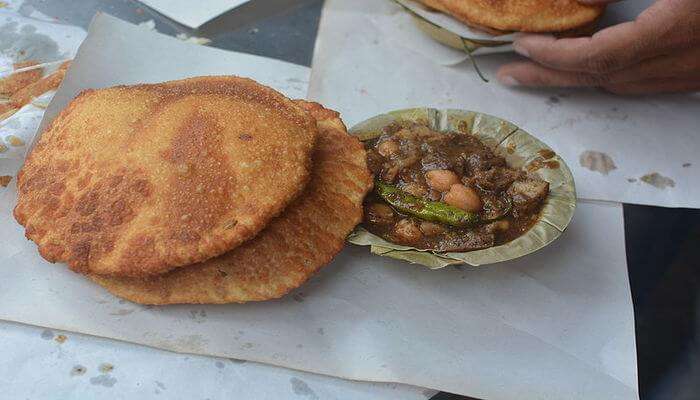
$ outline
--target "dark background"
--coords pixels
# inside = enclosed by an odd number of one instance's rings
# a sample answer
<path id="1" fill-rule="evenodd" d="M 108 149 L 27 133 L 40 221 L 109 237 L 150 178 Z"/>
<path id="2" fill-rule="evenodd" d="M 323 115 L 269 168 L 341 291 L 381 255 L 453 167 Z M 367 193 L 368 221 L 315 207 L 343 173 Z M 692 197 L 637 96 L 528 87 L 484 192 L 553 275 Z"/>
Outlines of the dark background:
<path id="1" fill-rule="evenodd" d="M 700 210 L 672 209 L 631 205 L 624 205 L 627 256 L 629 273 L 635 311 L 639 382 L 642 400 L 700 400 L 700 303 L 698 296 L 700 289 Z M 172 35 L 182 32 L 211 39 L 210 46 L 275 58 L 303 65 L 310 66 L 323 0 L 275 0 L 253 1 L 206 24 L 197 32 L 166 18 L 133 0 L 26 0 L 22 11 L 27 13 L 34 9 L 68 24 L 87 27 L 93 15 L 100 10 L 130 22 L 137 23 L 153 19 L 159 32 Z M 433 397 L 440 400 L 466 398 L 445 393 Z"/>

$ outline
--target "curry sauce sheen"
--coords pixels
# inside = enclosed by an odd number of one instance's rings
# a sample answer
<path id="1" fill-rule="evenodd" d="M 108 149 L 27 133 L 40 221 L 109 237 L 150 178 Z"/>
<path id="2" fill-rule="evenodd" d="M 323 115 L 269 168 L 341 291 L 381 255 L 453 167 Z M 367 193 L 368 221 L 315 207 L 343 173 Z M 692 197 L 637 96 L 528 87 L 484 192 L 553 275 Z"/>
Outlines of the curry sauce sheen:
<path id="1" fill-rule="evenodd" d="M 375 191 L 366 198 L 364 226 L 371 232 L 393 243 L 442 252 L 470 251 L 495 246 L 509 242 L 527 232 L 537 221 L 544 201 L 549 192 L 549 184 L 534 174 L 510 168 L 503 157 L 497 155 L 474 136 L 460 133 L 439 133 L 421 124 L 397 123 L 387 126 L 379 137 L 367 142 L 368 164 L 376 179 Z"/>

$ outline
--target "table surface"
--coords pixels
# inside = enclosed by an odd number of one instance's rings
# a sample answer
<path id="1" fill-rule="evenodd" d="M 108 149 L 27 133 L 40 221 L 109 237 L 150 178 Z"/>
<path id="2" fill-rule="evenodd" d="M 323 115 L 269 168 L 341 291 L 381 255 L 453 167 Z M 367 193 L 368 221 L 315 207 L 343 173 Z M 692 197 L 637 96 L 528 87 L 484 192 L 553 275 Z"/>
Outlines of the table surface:
<path id="1" fill-rule="evenodd" d="M 642 400 L 672 399 L 676 400 L 695 399 L 700 391 L 700 263 L 700 210 L 674 209 L 629 205 L 624 205 L 627 259 L 635 313 L 640 392 Z M 157 31 L 172 35 L 182 32 L 211 39 L 210 46 L 265 56 L 310 66 L 323 0 L 270 0 L 254 2 L 239 10 L 225 14 L 206 24 L 198 31 L 193 31 L 164 17 L 133 0 L 28 0 L 23 4 L 66 23 L 86 28 L 95 12 L 102 11 L 133 23 L 154 20 Z M 441 393 L 433 399 L 462 399 L 464 397 Z"/>

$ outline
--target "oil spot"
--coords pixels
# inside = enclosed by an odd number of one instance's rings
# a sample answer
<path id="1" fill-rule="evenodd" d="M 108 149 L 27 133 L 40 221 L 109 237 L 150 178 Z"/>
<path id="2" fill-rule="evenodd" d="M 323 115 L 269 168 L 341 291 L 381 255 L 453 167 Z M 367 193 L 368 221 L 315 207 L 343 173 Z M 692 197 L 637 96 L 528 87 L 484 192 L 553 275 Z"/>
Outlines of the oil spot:
<path id="1" fill-rule="evenodd" d="M 100 372 L 104 373 L 102 374 L 107 374 L 113 371 L 114 370 L 114 366 L 112 364 L 108 363 L 102 363 L 98 368 Z"/>
<path id="2" fill-rule="evenodd" d="M 53 331 L 52 331 L 48 329 L 44 329 L 41 334 L 41 338 L 45 340 L 49 340 L 53 339 L 54 335 Z"/>
<path id="3" fill-rule="evenodd" d="M 292 386 L 292 391 L 298 396 L 303 396 L 311 399 L 318 400 L 318 395 L 310 388 L 306 382 L 300 379 L 296 378 L 290 378 L 290 382 Z"/>
<path id="4" fill-rule="evenodd" d="M 155 381 L 156 386 L 160 389 L 162 390 L 166 390 L 166 388 L 165 384 L 159 381 Z"/>
<path id="5" fill-rule="evenodd" d="M 617 169 L 613 159 L 605 153 L 596 151 L 587 150 L 582 153 L 579 158 L 579 162 L 581 166 L 592 171 L 598 172 L 606 176 L 611 171 Z"/>
<path id="6" fill-rule="evenodd" d="M 688 168 L 692 166 L 692 163 L 685 163 L 683 164 L 682 165 L 683 168 Z"/>
<path id="7" fill-rule="evenodd" d="M 247 349 L 251 349 L 255 346 L 254 345 L 253 343 L 248 342 L 244 344 L 243 344 L 242 348 Z"/>
<path id="8" fill-rule="evenodd" d="M 57 343 L 62 344 L 68 339 L 67 336 L 63 335 L 64 334 L 60 334 L 56 336 L 54 340 L 55 340 Z"/>
<path id="9" fill-rule="evenodd" d="M 303 348 L 303 345 L 301 344 L 298 344 L 297 343 L 296 348 L 300 349 Z"/>
<path id="10" fill-rule="evenodd" d="M 543 149 L 538 152 L 538 154 L 545 160 L 553 158 L 556 156 L 556 153 L 550 149 Z"/>
<path id="11" fill-rule="evenodd" d="M 216 361 L 215 364 L 215 366 L 219 369 L 223 369 L 225 365 L 224 364 L 224 363 L 220 361 Z"/>
<path id="12" fill-rule="evenodd" d="M 76 365 L 71 369 L 70 376 L 80 376 L 85 374 L 87 370 L 84 366 L 80 365 Z"/>
<path id="13" fill-rule="evenodd" d="M 121 299 L 117 302 L 120 304 L 126 304 L 126 300 Z"/>
<path id="14" fill-rule="evenodd" d="M 9 135 L 4 139 L 12 146 L 17 147 L 22 146 L 26 143 L 19 137 L 14 135 Z"/>
<path id="15" fill-rule="evenodd" d="M 634 183 L 637 182 L 637 179 L 635 178 L 629 178 L 626 180 L 630 183 Z"/>
<path id="16" fill-rule="evenodd" d="M 95 377 L 90 378 L 90 383 L 93 385 L 107 387 L 113 387 L 116 382 L 117 382 L 116 378 L 106 374 L 102 374 Z"/>
<path id="17" fill-rule="evenodd" d="M 228 359 L 233 363 L 238 364 L 243 364 L 247 362 L 247 360 L 238 359 L 232 358 Z"/>
<path id="18" fill-rule="evenodd" d="M 320 335 L 324 335 L 325 333 L 325 332 L 324 328 L 319 328 L 318 327 L 317 332 Z"/>
<path id="19" fill-rule="evenodd" d="M 299 292 L 299 293 L 294 294 L 292 297 L 295 301 L 300 302 L 300 303 L 303 302 L 306 296 L 304 293 Z"/>
<path id="20" fill-rule="evenodd" d="M 545 103 L 549 106 L 554 106 L 560 103 L 560 98 L 557 96 L 550 96 L 546 101 Z"/>
<path id="21" fill-rule="evenodd" d="M 136 310 L 134 309 L 120 309 L 116 311 L 109 314 L 115 316 L 121 316 L 128 315 L 134 312 Z"/>
<path id="22" fill-rule="evenodd" d="M 11 21 L 0 26 L 0 30 L 3 34 L 0 37 L 0 53 L 11 59 L 18 61 L 34 60 L 46 62 L 65 58 L 66 54 L 59 53 L 59 48 L 56 42 L 47 35 L 36 33 L 36 27 L 32 25 L 24 25 L 20 28 L 19 22 Z"/>
<path id="23" fill-rule="evenodd" d="M 206 322 L 207 314 L 205 310 L 190 310 L 189 314 L 189 318 L 192 319 L 197 323 L 201 323 Z"/>
<path id="24" fill-rule="evenodd" d="M 386 364 L 382 364 L 381 366 L 380 364 L 380 368 L 387 368 L 387 365 Z"/>
<path id="25" fill-rule="evenodd" d="M 640 180 L 645 183 L 649 184 L 659 189 L 665 189 L 670 186 L 671 188 L 675 187 L 675 181 L 672 179 L 664 176 L 656 172 L 651 173 L 641 177 Z"/>

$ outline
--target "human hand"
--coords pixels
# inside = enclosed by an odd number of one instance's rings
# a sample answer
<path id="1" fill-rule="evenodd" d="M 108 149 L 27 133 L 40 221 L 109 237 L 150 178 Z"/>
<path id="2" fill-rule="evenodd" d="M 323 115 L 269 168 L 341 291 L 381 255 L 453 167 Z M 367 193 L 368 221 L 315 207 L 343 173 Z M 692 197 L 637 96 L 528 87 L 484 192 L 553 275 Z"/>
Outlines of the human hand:
<path id="1" fill-rule="evenodd" d="M 521 34 L 514 42 L 515 51 L 532 60 L 511 63 L 501 67 L 497 73 L 498 80 L 505 85 L 560 87 L 600 87 L 616 94 L 637 94 L 691 91 L 700 90 L 700 0 L 657 0 L 635 20 L 606 28 L 589 37 L 558 39 L 551 35 L 531 34 Z M 610 3 L 615 0 L 578 0 L 583 3 L 594 4 Z"/>

